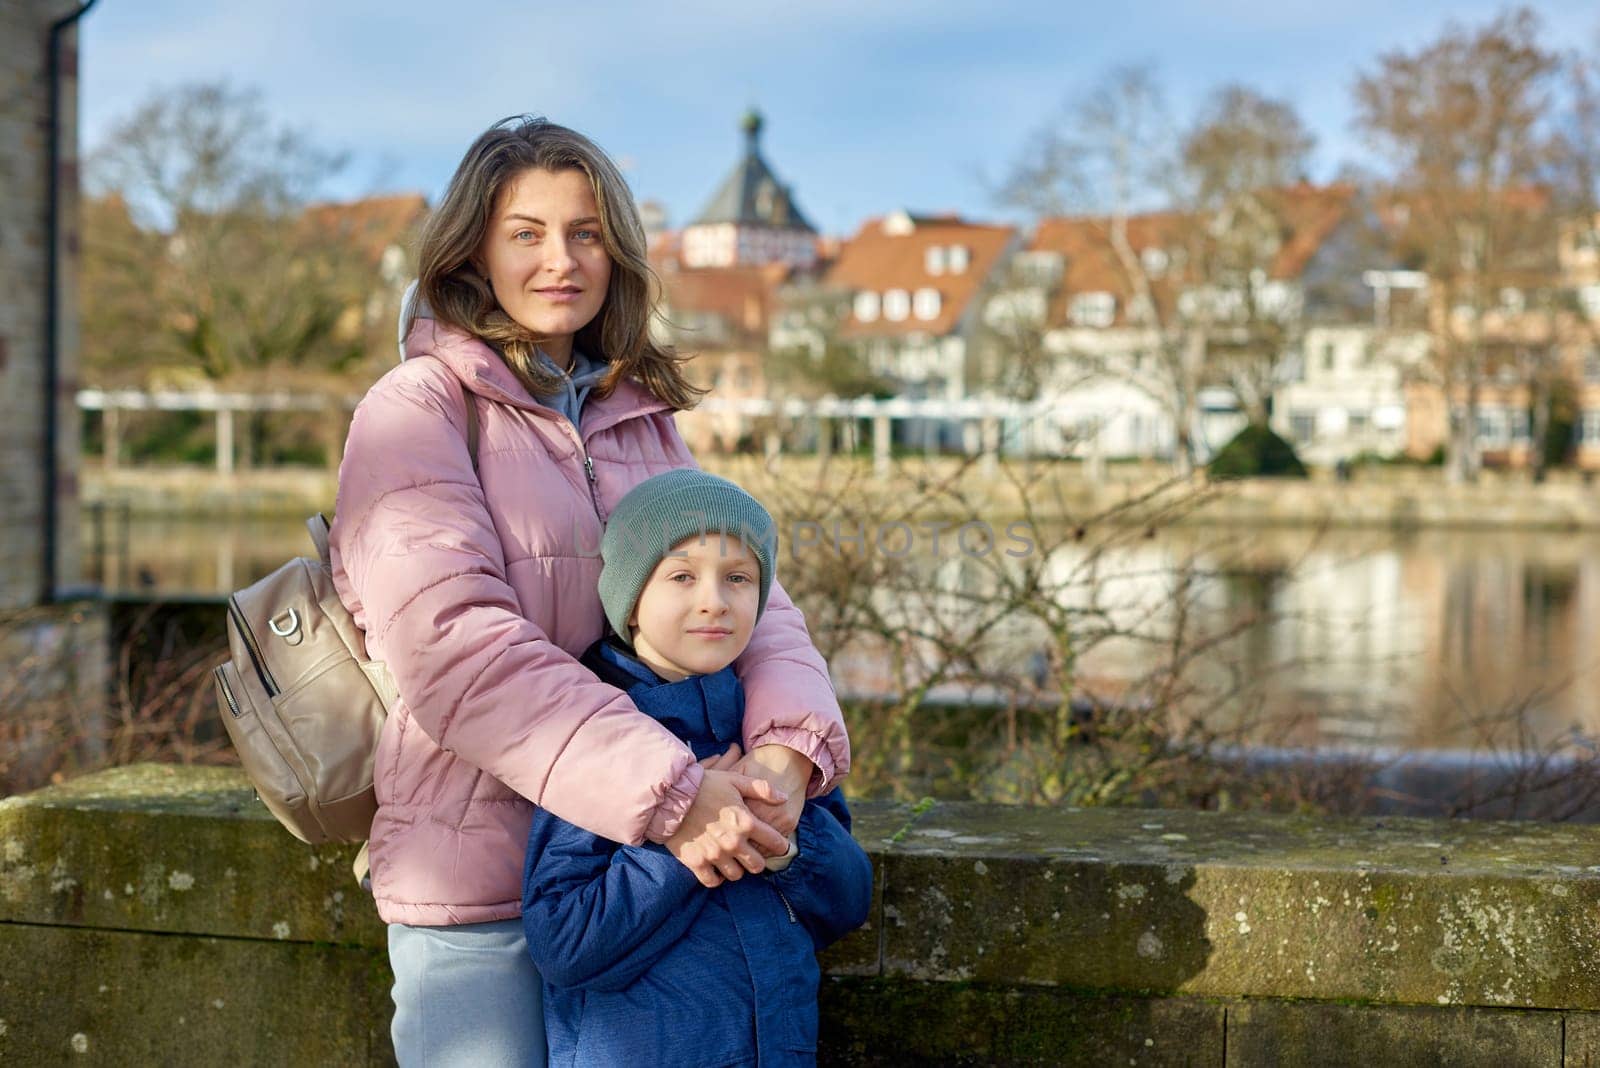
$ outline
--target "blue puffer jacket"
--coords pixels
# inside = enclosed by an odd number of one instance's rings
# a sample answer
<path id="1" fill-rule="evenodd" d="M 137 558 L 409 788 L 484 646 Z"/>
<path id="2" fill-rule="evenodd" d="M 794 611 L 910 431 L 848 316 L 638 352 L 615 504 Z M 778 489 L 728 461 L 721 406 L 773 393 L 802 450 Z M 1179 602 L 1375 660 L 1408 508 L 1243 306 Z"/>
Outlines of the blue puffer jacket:
<path id="1" fill-rule="evenodd" d="M 545 981 L 545 1013 L 551 1066 L 783 1066 L 815 1063 L 819 972 L 814 952 L 864 923 L 873 885 L 870 861 L 850 835 L 850 814 L 838 789 L 806 803 L 797 831 L 798 854 L 786 869 L 707 889 L 660 845 L 620 846 L 540 811 L 534 817 L 525 867 L 522 909 L 528 948 Z M 626 690 L 637 706 L 689 743 L 698 758 L 721 752 L 740 738 L 744 694 L 732 669 L 668 684 L 615 644 L 600 642 L 582 658 L 601 679 Z"/>

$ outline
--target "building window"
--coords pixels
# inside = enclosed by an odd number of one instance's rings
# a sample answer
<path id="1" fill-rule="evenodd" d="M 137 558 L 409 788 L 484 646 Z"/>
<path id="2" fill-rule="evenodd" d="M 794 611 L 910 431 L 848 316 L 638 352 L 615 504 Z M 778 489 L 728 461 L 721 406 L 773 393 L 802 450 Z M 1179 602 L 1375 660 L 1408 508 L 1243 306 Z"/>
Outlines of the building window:
<path id="1" fill-rule="evenodd" d="M 1513 442 L 1528 442 L 1531 437 L 1528 411 L 1518 409 L 1510 412 L 1510 437 Z"/>
<path id="2" fill-rule="evenodd" d="M 883 295 L 882 310 L 885 319 L 896 322 L 905 320 L 910 315 L 910 296 L 906 290 L 900 289 L 890 289 Z"/>
<path id="3" fill-rule="evenodd" d="M 878 318 L 880 309 L 880 300 L 877 293 L 870 291 L 860 291 L 854 297 L 854 314 L 858 321 L 865 322 L 873 322 Z"/>
<path id="4" fill-rule="evenodd" d="M 1046 287 L 1053 286 L 1059 282 L 1064 271 L 1065 257 L 1058 253 L 1041 251 L 1019 253 L 1012 259 L 1012 274 L 1019 285 Z"/>
<path id="5" fill-rule="evenodd" d="M 1492 408 L 1490 409 L 1480 409 L 1477 414 L 1477 435 L 1480 441 L 1489 445 L 1504 445 L 1508 439 L 1508 428 L 1507 413 L 1502 409 Z"/>
<path id="6" fill-rule="evenodd" d="M 1109 292 L 1096 291 L 1076 294 L 1072 299 L 1069 314 L 1073 322 L 1080 326 L 1105 328 L 1113 324 L 1115 313 L 1115 296 Z"/>
<path id="7" fill-rule="evenodd" d="M 927 248 L 925 252 L 925 269 L 928 274 L 937 276 L 944 273 L 946 266 L 946 249 L 942 246 L 935 245 Z"/>
<path id="8" fill-rule="evenodd" d="M 1592 444 L 1600 444 L 1600 410 L 1589 410 L 1582 412 L 1580 426 L 1580 440 L 1585 443 Z"/>
<path id="9" fill-rule="evenodd" d="M 1526 300 L 1522 290 L 1514 287 L 1505 287 L 1500 290 L 1499 301 L 1502 309 L 1506 312 L 1512 314 L 1520 314 L 1525 310 Z"/>
<path id="10" fill-rule="evenodd" d="M 936 289 L 926 287 L 916 290 L 913 302 L 913 308 L 916 319 L 929 321 L 938 317 L 941 307 L 940 293 Z"/>
<path id="11" fill-rule="evenodd" d="M 1368 412 L 1361 410 L 1348 410 L 1347 415 L 1347 425 L 1348 433 L 1353 436 L 1363 435 L 1367 431 L 1368 421 Z"/>
<path id="12" fill-rule="evenodd" d="M 1299 411 L 1290 413 L 1290 433 L 1294 443 L 1303 445 L 1308 443 L 1314 438 L 1316 421 L 1314 413 Z"/>
<path id="13" fill-rule="evenodd" d="M 969 250 L 963 245 L 952 245 L 947 248 L 946 256 L 947 266 L 950 273 L 959 274 L 964 273 L 970 262 Z"/>
<path id="14" fill-rule="evenodd" d="M 1600 285 L 1593 284 L 1579 287 L 1578 292 L 1578 298 L 1580 306 L 1587 317 L 1591 319 L 1600 319 Z"/>
<path id="15" fill-rule="evenodd" d="M 1593 383 L 1600 382 L 1600 349 L 1591 349 L 1585 356 L 1583 362 L 1583 377 L 1585 382 Z"/>
<path id="16" fill-rule="evenodd" d="M 1337 351 L 1336 345 L 1332 342 L 1328 342 L 1323 345 L 1322 356 L 1322 371 L 1331 372 L 1335 371 Z"/>

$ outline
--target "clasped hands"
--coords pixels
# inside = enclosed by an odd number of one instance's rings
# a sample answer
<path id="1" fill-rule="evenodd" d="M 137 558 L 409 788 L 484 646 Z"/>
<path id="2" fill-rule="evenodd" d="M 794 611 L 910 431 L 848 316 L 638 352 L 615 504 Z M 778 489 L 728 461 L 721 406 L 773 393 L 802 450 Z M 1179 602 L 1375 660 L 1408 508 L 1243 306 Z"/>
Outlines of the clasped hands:
<path id="1" fill-rule="evenodd" d="M 723 753 L 700 761 L 705 773 L 702 785 L 676 832 L 665 843 L 668 850 L 690 870 L 704 886 L 711 887 L 765 870 L 767 858 L 785 854 L 798 823 L 814 764 L 803 755 L 783 745 L 762 745 L 743 755 L 736 743 Z"/>

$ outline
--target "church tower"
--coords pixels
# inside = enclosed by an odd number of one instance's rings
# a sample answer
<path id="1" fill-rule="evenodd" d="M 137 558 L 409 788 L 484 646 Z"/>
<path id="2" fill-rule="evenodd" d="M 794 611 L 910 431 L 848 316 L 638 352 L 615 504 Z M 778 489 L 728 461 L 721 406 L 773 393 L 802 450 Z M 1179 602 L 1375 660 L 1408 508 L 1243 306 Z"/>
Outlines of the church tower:
<path id="1" fill-rule="evenodd" d="M 789 188 L 782 184 L 762 157 L 758 143 L 764 120 L 754 109 L 742 116 L 741 125 L 745 140 L 745 154 L 699 216 L 682 232 L 682 264 L 689 268 L 756 266 L 779 263 L 805 269 L 815 265 L 817 232 L 801 213 Z"/>

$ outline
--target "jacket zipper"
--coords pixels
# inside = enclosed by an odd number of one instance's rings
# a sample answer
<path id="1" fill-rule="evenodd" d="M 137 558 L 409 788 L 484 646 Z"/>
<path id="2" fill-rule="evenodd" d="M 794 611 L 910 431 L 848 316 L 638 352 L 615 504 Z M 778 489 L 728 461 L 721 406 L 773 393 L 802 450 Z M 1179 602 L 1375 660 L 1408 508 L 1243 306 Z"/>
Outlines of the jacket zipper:
<path id="1" fill-rule="evenodd" d="M 798 922 L 796 914 L 789 900 L 782 890 L 774 884 L 774 888 L 782 901 L 788 915 L 789 920 L 792 924 Z"/>
<path id="2" fill-rule="evenodd" d="M 229 602 L 229 613 L 244 642 L 247 652 L 258 675 L 269 697 L 276 696 L 279 692 L 275 682 L 266 668 L 264 658 L 260 651 L 259 646 L 235 599 L 230 597 Z"/>
<path id="3" fill-rule="evenodd" d="M 214 674 L 233 718 L 238 718 L 243 714 L 227 682 L 222 667 L 214 668 Z"/>
<path id="4" fill-rule="evenodd" d="M 589 487 L 592 502 L 597 514 L 597 519 L 601 517 L 601 508 L 597 491 L 597 480 L 594 470 L 592 459 L 584 449 L 583 454 L 583 462 Z"/>
<path id="5" fill-rule="evenodd" d="M 589 488 L 592 506 L 595 510 L 597 518 L 604 522 L 602 507 L 598 496 L 597 483 L 593 462 L 588 452 L 579 428 L 569 419 L 543 405 L 537 405 L 541 409 L 540 414 L 553 419 L 567 428 L 569 435 L 578 447 Z M 485 381 L 479 373 L 473 373 L 473 379 L 476 383 Z"/>

